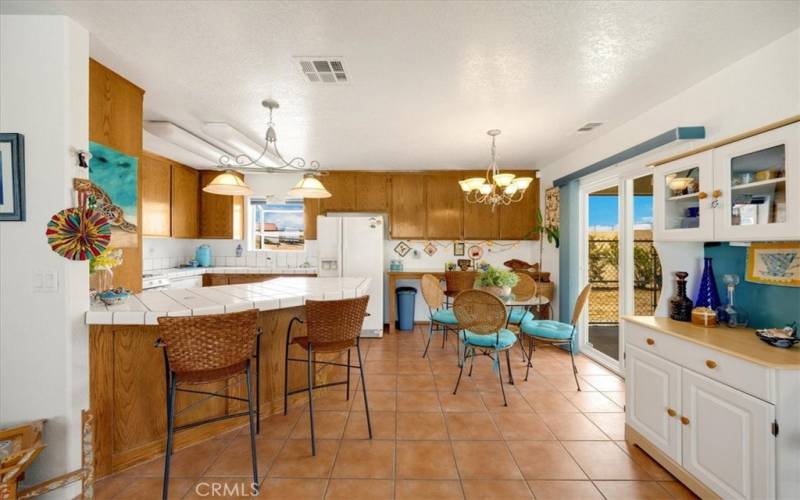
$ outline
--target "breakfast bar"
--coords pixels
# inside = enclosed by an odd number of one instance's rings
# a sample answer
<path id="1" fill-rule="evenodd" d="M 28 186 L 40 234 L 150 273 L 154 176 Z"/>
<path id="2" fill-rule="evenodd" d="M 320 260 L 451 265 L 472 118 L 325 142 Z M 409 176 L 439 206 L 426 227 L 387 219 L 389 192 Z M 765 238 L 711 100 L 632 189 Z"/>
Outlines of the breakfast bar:
<path id="1" fill-rule="evenodd" d="M 164 367 L 162 351 L 153 345 L 158 335 L 158 318 L 164 316 L 192 316 L 236 312 L 255 308 L 259 310 L 258 324 L 262 330 L 259 374 L 261 417 L 282 411 L 283 399 L 285 334 L 292 317 L 304 317 L 305 300 L 333 300 L 366 295 L 371 280 L 363 278 L 282 277 L 266 281 L 235 285 L 144 292 L 129 297 L 124 303 L 115 305 L 94 304 L 86 314 L 86 323 L 90 325 L 90 406 L 96 418 L 95 451 L 97 476 L 104 476 L 163 453 L 166 430 Z M 242 411 L 241 402 L 215 398 L 196 406 L 178 417 L 178 425 Z M 176 434 L 176 448 L 182 448 L 243 424 L 243 417 L 188 429 Z M 219 382 L 198 387 L 202 390 L 235 395 L 246 394 L 243 384 L 235 378 L 230 384 Z M 317 369 L 315 385 L 344 378 L 344 371 L 337 366 Z M 305 370 L 294 370 L 289 375 L 289 390 L 306 387 Z M 182 393 L 178 396 L 177 407 L 182 408 L 203 399 L 197 395 Z M 289 402 L 305 398 L 305 394 L 296 394 Z M 324 355 L 320 354 L 318 359 L 329 359 Z"/>

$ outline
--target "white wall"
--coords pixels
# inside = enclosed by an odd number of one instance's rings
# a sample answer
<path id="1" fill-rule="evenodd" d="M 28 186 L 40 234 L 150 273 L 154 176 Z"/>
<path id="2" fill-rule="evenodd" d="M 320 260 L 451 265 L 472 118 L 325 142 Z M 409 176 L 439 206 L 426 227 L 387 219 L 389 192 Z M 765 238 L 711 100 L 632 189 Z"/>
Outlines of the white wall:
<path id="1" fill-rule="evenodd" d="M 800 30 L 795 30 L 658 105 L 582 147 L 545 166 L 541 172 L 543 190 L 552 186 L 552 181 L 678 126 L 706 126 L 706 140 L 678 144 L 663 148 L 661 157 L 694 148 L 705 142 L 716 141 L 800 113 Z M 557 252 L 551 246 L 546 253 L 544 268 L 554 272 L 557 280 L 558 264 Z"/>
<path id="2" fill-rule="evenodd" d="M 21 133 L 25 135 L 26 222 L 0 222 L 0 427 L 43 418 L 47 419 L 44 438 L 47 447 L 27 474 L 28 483 L 49 478 L 80 466 L 80 410 L 88 407 L 88 331 L 83 322 L 83 314 L 88 308 L 88 263 L 68 261 L 50 250 L 45 237 L 46 224 L 57 211 L 73 205 L 72 177 L 87 175 L 75 166 L 73 148 L 88 149 L 88 75 L 89 39 L 87 31 L 64 16 L 0 16 L 0 131 Z M 37 293 L 33 291 L 34 274 L 50 271 L 57 276 L 58 289 L 50 293 Z"/>

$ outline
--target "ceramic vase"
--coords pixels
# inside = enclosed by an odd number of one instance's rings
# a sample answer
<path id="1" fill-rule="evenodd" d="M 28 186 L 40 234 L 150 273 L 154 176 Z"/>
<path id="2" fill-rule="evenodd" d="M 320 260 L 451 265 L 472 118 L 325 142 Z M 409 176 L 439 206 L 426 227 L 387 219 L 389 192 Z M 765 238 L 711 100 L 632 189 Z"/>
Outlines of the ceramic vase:
<path id="1" fill-rule="evenodd" d="M 716 284 L 711 257 L 704 257 L 704 268 L 694 306 L 697 307 L 706 307 L 715 312 L 721 304 Z"/>

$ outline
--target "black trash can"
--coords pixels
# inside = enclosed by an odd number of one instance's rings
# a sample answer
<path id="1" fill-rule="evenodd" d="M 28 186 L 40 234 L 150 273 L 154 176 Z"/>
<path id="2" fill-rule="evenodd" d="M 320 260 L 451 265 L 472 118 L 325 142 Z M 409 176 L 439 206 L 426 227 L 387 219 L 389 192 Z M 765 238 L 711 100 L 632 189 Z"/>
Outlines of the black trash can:
<path id="1" fill-rule="evenodd" d="M 401 330 L 412 331 L 414 326 L 415 300 L 417 289 L 405 286 L 396 288 L 397 302 L 397 328 Z"/>

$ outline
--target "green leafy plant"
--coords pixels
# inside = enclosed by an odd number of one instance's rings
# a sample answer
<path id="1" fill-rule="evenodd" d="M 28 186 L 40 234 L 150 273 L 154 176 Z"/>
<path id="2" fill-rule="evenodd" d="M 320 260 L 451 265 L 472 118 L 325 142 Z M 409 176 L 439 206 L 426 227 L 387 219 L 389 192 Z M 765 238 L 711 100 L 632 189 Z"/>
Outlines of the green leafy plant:
<path id="1" fill-rule="evenodd" d="M 481 288 L 486 287 L 501 287 L 499 288 L 509 287 L 513 288 L 519 282 L 519 278 L 514 272 L 502 270 L 491 266 L 487 270 L 480 273 L 476 281 L 476 286 Z"/>
<path id="2" fill-rule="evenodd" d="M 543 216 L 540 208 L 537 207 L 536 212 L 536 226 L 526 234 L 526 237 L 530 236 L 534 234 L 538 234 L 539 244 L 539 256 L 537 266 L 536 284 L 538 289 L 540 282 L 542 269 L 543 247 L 544 239 L 547 239 L 548 243 L 552 244 L 558 249 L 560 245 L 560 231 L 558 226 L 546 226 L 544 223 Z"/>

